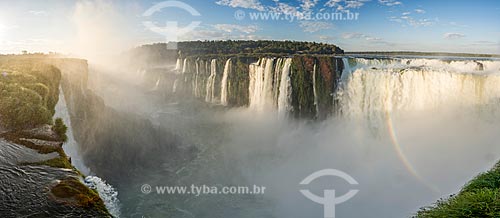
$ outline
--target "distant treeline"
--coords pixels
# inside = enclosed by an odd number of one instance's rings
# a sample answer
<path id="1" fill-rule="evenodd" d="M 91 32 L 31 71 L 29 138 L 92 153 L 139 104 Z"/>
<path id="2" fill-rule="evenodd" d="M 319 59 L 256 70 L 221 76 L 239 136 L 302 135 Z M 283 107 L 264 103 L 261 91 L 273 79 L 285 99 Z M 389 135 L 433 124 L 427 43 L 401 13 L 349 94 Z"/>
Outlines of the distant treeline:
<path id="1" fill-rule="evenodd" d="M 258 40 L 259 41 L 246 40 L 228 41 L 190 41 L 177 43 L 178 50 L 167 49 L 167 43 L 158 43 L 140 46 L 127 53 L 131 61 L 144 61 L 150 63 L 163 63 L 167 60 L 174 60 L 178 57 L 216 55 L 254 55 L 258 54 L 265 55 L 274 55 L 279 56 L 299 54 L 332 55 L 345 53 L 344 51 L 335 45 L 322 43 L 312 42 L 286 41 Z"/>
<path id="2" fill-rule="evenodd" d="M 460 57 L 474 57 L 495 58 L 500 58 L 500 55 L 490 54 L 483 54 L 461 53 L 454 53 L 432 52 L 422 52 L 400 51 L 393 51 L 389 52 L 385 51 L 377 51 L 373 52 L 345 52 L 345 54 L 350 55 L 377 55 L 398 56 L 439 56 Z"/>

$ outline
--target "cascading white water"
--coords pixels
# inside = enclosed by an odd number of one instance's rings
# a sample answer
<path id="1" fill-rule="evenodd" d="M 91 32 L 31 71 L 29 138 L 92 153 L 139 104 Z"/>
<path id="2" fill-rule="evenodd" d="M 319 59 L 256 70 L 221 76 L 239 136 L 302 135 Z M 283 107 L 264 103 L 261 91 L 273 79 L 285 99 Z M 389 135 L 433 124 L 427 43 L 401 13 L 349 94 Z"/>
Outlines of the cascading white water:
<path id="1" fill-rule="evenodd" d="M 292 58 L 287 58 L 285 59 L 283 67 L 279 86 L 278 107 L 278 111 L 279 113 L 284 115 L 289 111 L 291 110 L 291 97 L 292 91 L 290 75 L 292 74 L 291 70 Z"/>
<path id="2" fill-rule="evenodd" d="M 176 62 L 176 65 L 174 70 L 177 75 L 175 80 L 174 80 L 172 88 L 172 93 L 176 93 L 180 75 L 183 71 L 185 66 L 182 65 L 183 61 L 183 59 L 179 58 L 178 58 Z M 184 63 L 185 63 L 186 58 L 185 60 L 184 58 Z"/>
<path id="3" fill-rule="evenodd" d="M 184 79 L 184 81 L 185 85 L 188 81 L 188 77 L 184 75 L 187 73 L 188 69 L 188 60 L 189 59 L 185 58 L 183 64 L 182 72 L 182 76 Z"/>
<path id="4" fill-rule="evenodd" d="M 83 174 L 87 176 L 84 180 L 84 184 L 90 188 L 96 190 L 103 201 L 110 214 L 116 217 L 120 217 L 120 203 L 117 197 L 118 193 L 113 187 L 100 178 L 95 176 L 91 176 L 91 171 L 84 163 L 80 154 L 78 144 L 75 139 L 73 133 L 70 116 L 68 110 L 63 90 L 60 86 L 59 91 L 59 100 L 55 108 L 55 113 L 54 117 L 62 119 L 67 127 L 67 142 L 64 143 L 63 148 L 64 152 L 71 158 L 71 164 Z"/>
<path id="5" fill-rule="evenodd" d="M 181 58 L 178 58 L 176 62 L 175 71 L 178 72 L 182 70 L 181 66 L 182 60 Z"/>
<path id="6" fill-rule="evenodd" d="M 250 108 L 258 110 L 263 110 L 269 108 L 273 106 L 273 80 L 274 66 L 275 58 L 262 58 L 256 63 L 251 64 L 249 69 L 250 79 L 250 85 L 249 89 L 250 97 Z"/>
<path id="7" fill-rule="evenodd" d="M 206 87 L 206 94 L 205 101 L 208 102 L 214 103 L 216 102 L 215 95 L 215 84 L 217 73 L 217 61 L 216 59 L 212 59 L 211 61 L 210 70 L 211 73 L 208 79 Z"/>
<path id="8" fill-rule="evenodd" d="M 354 69 L 343 89 L 343 94 L 340 98 L 342 110 L 345 115 L 359 117 L 375 117 L 382 112 L 393 111 L 404 111 L 427 110 L 443 107 L 486 105 L 500 102 L 500 76 L 499 61 L 474 61 L 470 60 L 448 61 L 429 59 L 372 59 L 356 58 Z M 345 65 L 347 70 L 349 65 Z"/>
<path id="9" fill-rule="evenodd" d="M 313 93 L 314 103 L 316 115 L 320 114 L 319 113 L 318 95 L 317 94 L 317 83 L 316 79 L 317 75 L 317 65 L 315 61 L 313 68 Z"/>
<path id="10" fill-rule="evenodd" d="M 71 161 L 73 166 L 85 175 L 87 175 L 90 173 L 90 169 L 84 164 L 79 151 L 78 145 L 74 137 L 73 132 L 71 127 L 71 123 L 70 116 L 68 111 L 66 102 L 62 88 L 59 88 L 59 100 L 57 104 L 55 109 L 56 113 L 55 113 L 54 117 L 62 119 L 68 128 L 67 133 L 67 142 L 64 143 L 63 149 L 68 156 L 71 157 Z"/>
<path id="11" fill-rule="evenodd" d="M 345 58 L 342 58 L 344 69 L 341 75 L 341 82 L 343 82 L 347 81 L 347 80 L 351 74 L 351 70 L 350 65 L 348 59 L 348 58 L 343 57 Z"/>
<path id="12" fill-rule="evenodd" d="M 180 80 L 176 79 L 175 79 L 172 87 L 172 93 L 176 93 L 178 84 L 178 82 Z"/>
<path id="13" fill-rule="evenodd" d="M 279 92 L 280 85 L 279 87 L 279 85 L 283 71 L 283 63 L 285 59 L 282 58 L 278 58 L 275 65 L 273 83 L 273 100 L 274 102 L 278 102 Z"/>
<path id="14" fill-rule="evenodd" d="M 221 104 L 227 106 L 228 104 L 228 77 L 231 72 L 232 64 L 231 58 L 229 58 L 226 62 L 224 69 L 221 85 Z"/>
<path id="15" fill-rule="evenodd" d="M 200 65 L 199 67 L 200 63 L 199 65 L 200 60 L 198 58 L 195 62 L 195 69 L 196 71 L 194 77 L 195 77 L 193 87 L 193 94 L 195 97 L 199 97 L 198 85 L 198 81 L 200 70 Z"/>
<path id="16" fill-rule="evenodd" d="M 85 185 L 94 190 L 96 190 L 103 201 L 110 214 L 114 217 L 120 217 L 121 214 L 120 209 L 120 203 L 118 197 L 118 192 L 110 185 L 100 178 L 95 176 L 87 176 L 83 181 Z"/>
<path id="17" fill-rule="evenodd" d="M 182 70 L 182 74 L 185 74 L 187 71 L 187 57 L 185 60 L 184 58 Z"/>

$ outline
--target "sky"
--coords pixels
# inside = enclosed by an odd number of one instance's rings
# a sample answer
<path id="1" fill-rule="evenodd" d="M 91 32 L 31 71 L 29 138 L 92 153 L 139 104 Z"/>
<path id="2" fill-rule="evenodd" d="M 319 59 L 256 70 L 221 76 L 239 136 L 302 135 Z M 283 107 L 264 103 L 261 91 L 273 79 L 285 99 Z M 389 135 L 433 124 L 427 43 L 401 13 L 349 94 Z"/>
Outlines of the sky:
<path id="1" fill-rule="evenodd" d="M 0 53 L 19 53 L 23 50 L 34 52 L 47 52 L 52 51 L 66 53 L 91 52 L 118 52 L 142 44 L 167 41 L 247 39 L 256 40 L 260 39 L 313 41 L 335 44 L 347 51 L 418 51 L 484 53 L 500 54 L 500 1 L 496 0 L 336 0 L 184 0 L 180 1 L 94 0 L 77 1 L 65 0 L 22 0 L 16 1 L 0 0 Z"/>

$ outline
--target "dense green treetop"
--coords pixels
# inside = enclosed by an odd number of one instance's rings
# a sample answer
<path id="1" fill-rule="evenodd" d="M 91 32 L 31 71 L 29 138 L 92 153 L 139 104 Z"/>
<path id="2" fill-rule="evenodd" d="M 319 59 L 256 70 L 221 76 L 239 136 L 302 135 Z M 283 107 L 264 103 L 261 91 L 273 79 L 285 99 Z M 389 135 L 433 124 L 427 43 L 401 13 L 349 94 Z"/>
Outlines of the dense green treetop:
<path id="1" fill-rule="evenodd" d="M 52 124 L 52 117 L 55 112 L 55 105 L 57 104 L 59 92 L 59 84 L 61 77 L 60 71 L 55 67 L 45 64 L 40 60 L 32 59 L 14 58 L 6 56 L 0 58 L 0 121 L 9 128 L 16 129 L 31 127 L 42 124 Z"/>

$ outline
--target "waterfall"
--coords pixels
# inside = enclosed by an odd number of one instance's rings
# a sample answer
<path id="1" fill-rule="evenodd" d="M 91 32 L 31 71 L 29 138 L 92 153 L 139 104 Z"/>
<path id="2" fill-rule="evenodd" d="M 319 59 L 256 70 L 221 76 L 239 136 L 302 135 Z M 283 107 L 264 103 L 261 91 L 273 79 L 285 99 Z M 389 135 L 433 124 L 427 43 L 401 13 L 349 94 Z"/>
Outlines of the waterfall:
<path id="1" fill-rule="evenodd" d="M 200 60 L 198 58 L 195 62 L 195 66 L 196 70 L 194 82 L 193 87 L 193 93 L 195 97 L 199 97 L 198 88 L 198 80 L 200 71 L 200 67 L 199 64 Z"/>
<path id="2" fill-rule="evenodd" d="M 62 119 L 67 127 L 67 142 L 64 143 L 63 148 L 64 152 L 71 158 L 71 164 L 78 170 L 83 174 L 88 176 L 84 179 L 84 184 L 90 188 L 96 190 L 99 194 L 109 212 L 115 217 L 120 217 L 120 203 L 117 197 L 118 193 L 113 187 L 98 177 L 94 176 L 91 176 L 91 171 L 84 163 L 81 156 L 78 145 L 74 137 L 69 113 L 63 90 L 59 86 L 59 100 L 55 108 L 55 113 L 54 117 Z"/>
<path id="3" fill-rule="evenodd" d="M 429 110 L 444 107 L 450 108 L 492 105 L 499 104 L 500 94 L 500 76 L 499 61 L 472 61 L 468 60 L 452 61 L 446 61 L 434 59 L 371 59 L 355 58 L 355 66 L 344 88 L 340 101 L 343 113 L 349 116 L 375 117 L 381 113 L 392 111 L 404 111 Z"/>
<path id="4" fill-rule="evenodd" d="M 280 80 L 282 75 L 283 69 L 283 64 L 284 58 L 278 58 L 276 62 L 274 71 L 275 71 L 274 75 L 273 84 L 273 101 L 277 103 L 278 102 L 279 92 L 279 88 Z"/>
<path id="5" fill-rule="evenodd" d="M 316 82 L 317 76 L 317 65 L 316 60 L 313 67 L 313 96 L 315 109 L 316 115 L 316 117 L 319 113 L 319 108 L 317 92 L 317 80 Z"/>
<path id="6" fill-rule="evenodd" d="M 68 128 L 67 133 L 67 142 L 64 143 L 63 149 L 68 156 L 71 157 L 73 166 L 85 175 L 87 175 L 90 173 L 90 169 L 85 166 L 82 159 L 80 154 L 78 145 L 74 137 L 73 132 L 71 127 L 71 123 L 70 116 L 68 111 L 66 102 L 62 88 L 59 88 L 59 100 L 57 104 L 55 109 L 56 113 L 55 113 L 54 117 L 62 119 Z"/>
<path id="7" fill-rule="evenodd" d="M 217 60 L 212 58 L 210 68 L 210 72 L 211 72 L 207 82 L 206 89 L 206 94 L 205 101 L 215 103 L 216 99 L 215 98 L 215 88 L 216 72 L 217 68 L 216 63 L 217 65 Z"/>
<path id="8" fill-rule="evenodd" d="M 181 65 L 182 59 L 180 58 L 178 58 L 176 63 L 175 70 L 176 71 L 178 72 L 181 71 Z"/>
<path id="9" fill-rule="evenodd" d="M 178 58 L 176 62 L 175 71 L 176 75 L 177 74 L 175 79 L 173 83 L 172 92 L 172 93 L 176 93 L 179 80 L 179 73 L 180 75 L 183 71 L 185 66 L 182 65 L 183 60 L 180 58 Z M 185 64 L 185 60 L 184 58 L 184 62 Z"/>
<path id="10" fill-rule="evenodd" d="M 182 73 L 183 74 L 185 74 L 187 71 L 187 58 L 185 58 L 183 62 Z"/>
<path id="11" fill-rule="evenodd" d="M 179 79 L 178 81 L 177 77 L 174 81 L 172 89 L 172 93 L 176 93 L 178 84 Z"/>
<path id="12" fill-rule="evenodd" d="M 286 58 L 282 71 L 279 87 L 278 106 L 278 112 L 281 114 L 285 114 L 291 110 L 291 97 L 292 91 L 290 75 L 292 74 L 291 69 L 292 58 Z"/>
<path id="13" fill-rule="evenodd" d="M 273 80 L 274 66 L 275 58 L 262 58 L 256 63 L 251 64 L 249 69 L 250 73 L 250 85 L 249 89 L 250 97 L 250 108 L 259 110 L 263 110 L 272 106 L 273 104 Z"/>
<path id="14" fill-rule="evenodd" d="M 231 72 L 232 63 L 230 57 L 226 62 L 224 69 L 224 71 L 221 84 L 221 104 L 227 106 L 228 104 L 228 76 Z"/>
<path id="15" fill-rule="evenodd" d="M 348 58 L 344 57 L 345 58 L 342 58 L 344 68 L 342 73 L 341 76 L 341 82 L 343 82 L 347 81 L 347 80 L 351 74 L 351 70 Z"/>
<path id="16" fill-rule="evenodd" d="M 262 111 L 268 109 L 272 109 L 277 107 L 280 114 L 284 114 L 291 110 L 290 101 L 291 103 L 291 82 L 290 78 L 292 58 L 261 58 L 258 62 L 250 64 L 249 69 L 249 75 L 250 79 L 249 88 L 249 92 L 250 108 L 258 111 Z"/>

